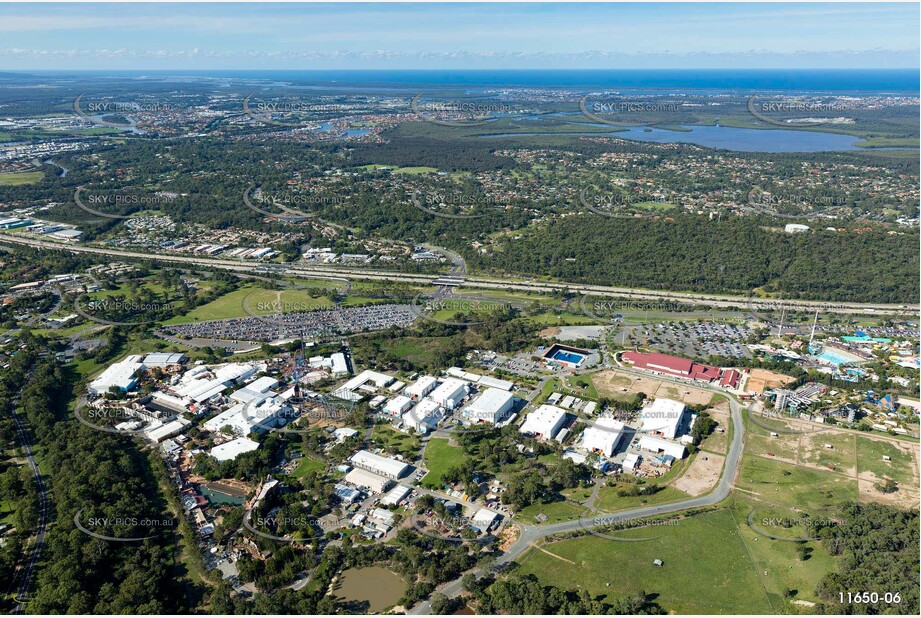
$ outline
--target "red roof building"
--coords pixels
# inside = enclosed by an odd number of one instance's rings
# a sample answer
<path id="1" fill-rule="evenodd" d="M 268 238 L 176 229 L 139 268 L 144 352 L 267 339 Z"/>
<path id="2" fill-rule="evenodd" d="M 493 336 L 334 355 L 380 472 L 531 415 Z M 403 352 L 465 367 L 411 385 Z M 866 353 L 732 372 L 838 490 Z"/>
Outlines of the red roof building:
<path id="1" fill-rule="evenodd" d="M 740 376 L 739 372 L 734 369 L 724 370 L 718 367 L 700 364 L 691 360 L 660 353 L 643 353 L 632 351 L 622 353 L 621 357 L 625 362 L 633 364 L 634 368 L 671 375 L 677 377 L 702 381 L 710 383 L 719 381 L 721 386 L 732 388 L 737 386 Z"/>

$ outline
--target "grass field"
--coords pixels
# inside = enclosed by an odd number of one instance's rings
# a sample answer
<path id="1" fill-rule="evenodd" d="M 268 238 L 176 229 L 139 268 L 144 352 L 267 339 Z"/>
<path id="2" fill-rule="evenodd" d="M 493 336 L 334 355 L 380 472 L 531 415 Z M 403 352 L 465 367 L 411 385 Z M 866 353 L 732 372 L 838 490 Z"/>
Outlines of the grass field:
<path id="1" fill-rule="evenodd" d="M 0 173 L 0 186 L 18 186 L 30 184 L 34 184 L 42 180 L 44 173 L 40 171 L 35 171 L 31 172 L 14 172 Z"/>
<path id="2" fill-rule="evenodd" d="M 781 504 L 795 506 L 814 516 L 829 513 L 844 501 L 857 502 L 858 496 L 856 480 L 828 471 L 812 469 L 762 457 L 746 455 L 743 459 L 736 487 L 769 504 Z"/>
<path id="3" fill-rule="evenodd" d="M 332 308 L 332 303 L 326 296 L 314 298 L 305 290 L 290 290 L 278 291 L 250 286 L 246 286 L 222 296 L 211 302 L 197 307 L 183 316 L 177 316 L 165 322 L 165 324 L 179 324 L 192 322 L 244 317 L 248 315 L 266 315 L 274 313 L 276 307 L 289 311 L 305 311 Z"/>
<path id="4" fill-rule="evenodd" d="M 533 549 L 520 558 L 520 572 L 534 574 L 545 583 L 568 589 L 586 590 L 593 596 L 607 597 L 611 600 L 643 591 L 655 595 L 655 601 L 667 611 L 688 614 L 727 613 L 731 614 L 772 613 L 772 608 L 742 538 L 738 525 L 726 509 L 681 520 L 677 525 L 656 527 L 651 536 L 649 529 L 621 531 L 618 536 L 641 538 L 655 536 L 652 540 L 641 542 L 620 542 L 588 536 L 546 544 L 543 548 L 569 562 Z M 655 558 L 664 561 L 662 568 L 652 565 Z"/>
<path id="5" fill-rule="evenodd" d="M 536 517 L 540 514 L 546 515 L 547 519 L 542 522 L 544 524 L 549 524 L 576 519 L 586 513 L 586 508 L 568 501 L 559 501 L 545 504 L 533 504 L 519 511 L 515 515 L 515 519 L 529 524 L 533 524 L 537 523 Z"/>
<path id="6" fill-rule="evenodd" d="M 748 514 L 760 504 L 747 499 L 740 494 L 736 498 L 732 510 L 743 539 L 759 574 L 764 574 L 761 579 L 774 605 L 779 608 L 784 602 L 783 595 L 784 589 L 796 591 L 795 599 L 813 602 L 820 601 L 815 594 L 816 586 L 826 573 L 833 571 L 837 566 L 834 558 L 820 542 L 810 542 L 805 545 L 813 550 L 807 560 L 801 560 L 797 554 L 797 543 L 773 540 L 755 532 L 746 523 Z M 792 509 L 776 508 L 758 508 L 756 515 L 758 519 L 767 517 L 800 518 L 804 515 Z M 761 529 L 777 535 L 794 538 L 806 531 L 800 527 L 785 529 L 763 525 L 763 521 L 755 521 Z"/>
<path id="7" fill-rule="evenodd" d="M 858 474 L 873 473 L 878 479 L 888 475 L 900 484 L 911 484 L 918 485 L 911 454 L 905 450 L 888 441 L 878 440 L 858 436 L 856 440 L 857 454 L 857 466 Z M 892 461 L 884 461 L 882 456 L 889 456 Z M 910 448 L 915 448 L 914 445 L 906 445 Z"/>
<path id="8" fill-rule="evenodd" d="M 289 475 L 295 478 L 300 478 L 313 471 L 322 471 L 325 467 L 325 463 L 307 456 L 303 456 L 295 470 Z"/>
<path id="9" fill-rule="evenodd" d="M 606 486 L 601 488 L 598 498 L 595 504 L 596 508 L 605 512 L 616 512 L 639 507 L 660 505 L 688 499 L 689 495 L 677 489 L 670 487 L 666 487 L 656 493 L 650 495 L 630 496 L 620 496 L 616 493 L 621 486 Z"/>
<path id="10" fill-rule="evenodd" d="M 393 453 L 399 453 L 405 458 L 412 461 L 416 459 L 421 443 L 419 437 L 414 434 L 405 433 L 398 431 L 387 425 L 375 425 L 372 430 L 371 439 L 378 446 Z"/>
<path id="11" fill-rule="evenodd" d="M 460 465 L 466 460 L 466 456 L 461 448 L 450 445 L 448 439 L 440 438 L 433 438 L 427 444 L 424 456 L 424 465 L 430 471 L 420 480 L 423 486 L 434 488 L 442 487 L 441 475 L 450 468 Z"/>

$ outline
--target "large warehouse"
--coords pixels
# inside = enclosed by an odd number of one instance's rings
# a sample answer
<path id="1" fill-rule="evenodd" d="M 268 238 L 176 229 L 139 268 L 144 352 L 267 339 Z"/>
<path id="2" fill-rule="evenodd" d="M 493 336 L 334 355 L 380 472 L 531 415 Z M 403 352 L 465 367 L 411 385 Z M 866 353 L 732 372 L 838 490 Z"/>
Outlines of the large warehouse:
<path id="1" fill-rule="evenodd" d="M 606 457 L 611 457 L 621 438 L 624 426 L 621 422 L 608 418 L 601 418 L 593 425 L 586 428 L 583 434 L 582 444 L 582 448 L 589 451 L 598 453 Z"/>
<path id="2" fill-rule="evenodd" d="M 345 475 L 344 479 L 347 483 L 373 493 L 383 493 L 393 484 L 392 480 L 362 469 L 354 468 Z"/>
<path id="3" fill-rule="evenodd" d="M 514 407 L 515 397 L 511 392 L 497 388 L 490 388 L 483 391 L 478 398 L 468 405 L 464 412 L 465 417 L 474 422 L 481 422 L 498 423 L 508 417 Z"/>
<path id="4" fill-rule="evenodd" d="M 624 362 L 632 364 L 634 368 L 681 378 L 701 381 L 711 383 L 719 380 L 721 386 L 736 388 L 740 377 L 739 372 L 732 369 L 724 370 L 718 367 L 700 364 L 691 360 L 660 353 L 643 353 L 632 351 L 622 353 L 621 357 Z"/>
<path id="5" fill-rule="evenodd" d="M 650 404 L 643 408 L 641 415 L 642 427 L 641 431 L 647 434 L 659 436 L 674 440 L 678 435 L 685 415 L 685 408 L 684 403 L 665 398 L 658 398 Z"/>
<path id="6" fill-rule="evenodd" d="M 551 405 L 543 404 L 535 411 L 528 414 L 525 421 L 518 430 L 521 433 L 529 434 L 540 439 L 552 439 L 564 424 L 566 417 L 566 412 L 560 408 Z"/>
<path id="7" fill-rule="evenodd" d="M 640 449 L 646 450 L 655 453 L 673 457 L 679 460 L 685 456 L 686 450 L 684 445 L 659 438 L 651 436 L 641 436 L 639 444 Z"/>
<path id="8" fill-rule="evenodd" d="M 110 366 L 99 376 L 88 385 L 87 389 L 90 394 L 100 396 L 107 393 L 114 387 L 121 391 L 127 391 L 133 388 L 137 383 L 137 372 L 144 368 L 140 355 L 134 355 Z"/>
<path id="9" fill-rule="evenodd" d="M 444 381 L 428 395 L 431 400 L 448 410 L 452 410 L 469 394 L 469 382 L 454 378 L 449 378 Z"/>
<path id="10" fill-rule="evenodd" d="M 412 467 L 400 461 L 375 454 L 365 450 L 360 450 L 350 458 L 350 462 L 354 467 L 363 469 L 390 479 L 398 479 L 404 476 L 410 471 Z"/>

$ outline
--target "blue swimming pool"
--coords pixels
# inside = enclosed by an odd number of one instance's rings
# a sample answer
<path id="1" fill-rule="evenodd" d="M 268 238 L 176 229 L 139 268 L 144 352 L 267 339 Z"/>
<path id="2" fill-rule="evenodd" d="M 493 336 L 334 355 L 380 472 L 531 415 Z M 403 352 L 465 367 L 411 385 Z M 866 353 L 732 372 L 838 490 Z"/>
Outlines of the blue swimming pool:
<path id="1" fill-rule="evenodd" d="M 580 354 L 564 350 L 557 350 L 552 357 L 555 360 L 575 365 L 579 365 L 583 361 L 585 357 Z"/>

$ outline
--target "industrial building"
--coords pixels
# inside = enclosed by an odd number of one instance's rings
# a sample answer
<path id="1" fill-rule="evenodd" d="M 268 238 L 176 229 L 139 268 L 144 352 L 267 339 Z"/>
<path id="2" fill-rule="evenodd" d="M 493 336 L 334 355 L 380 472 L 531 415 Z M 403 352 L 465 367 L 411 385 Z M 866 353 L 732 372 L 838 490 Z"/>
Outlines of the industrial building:
<path id="1" fill-rule="evenodd" d="M 658 398 L 650 404 L 643 408 L 640 418 L 642 422 L 641 432 L 674 440 L 678 436 L 685 414 L 685 405 L 681 402 L 663 398 Z"/>
<path id="2" fill-rule="evenodd" d="M 123 392 L 129 391 L 136 386 L 138 380 L 137 373 L 144 368 L 141 355 L 132 355 L 123 360 L 108 367 L 95 379 L 88 385 L 87 390 L 92 396 L 101 396 L 109 392 L 113 387 Z"/>
<path id="3" fill-rule="evenodd" d="M 435 377 L 426 375 L 419 378 L 416 382 L 409 386 L 403 391 L 403 395 L 407 396 L 414 400 L 418 400 L 426 396 L 436 388 L 438 381 Z"/>
<path id="4" fill-rule="evenodd" d="M 469 393 L 469 383 L 465 381 L 455 378 L 449 378 L 444 381 L 428 395 L 428 398 L 448 410 L 454 410 L 460 403 Z"/>
<path id="5" fill-rule="evenodd" d="M 559 408 L 551 405 L 543 404 L 535 411 L 528 414 L 524 422 L 519 429 L 520 433 L 528 434 L 540 439 L 552 439 L 557 433 L 563 425 L 566 419 L 566 412 Z"/>
<path id="6" fill-rule="evenodd" d="M 363 469 L 386 478 L 396 480 L 408 474 L 412 467 L 400 461 L 375 454 L 365 450 L 360 450 L 350 457 L 349 461 L 354 467 Z"/>
<path id="7" fill-rule="evenodd" d="M 399 505 L 402 501 L 408 497 L 412 490 L 407 485 L 398 484 L 385 495 L 382 498 L 380 503 L 384 506 Z"/>
<path id="8" fill-rule="evenodd" d="M 403 415 L 402 420 L 405 427 L 410 428 L 420 433 L 425 433 L 436 430 L 438 424 L 445 416 L 443 408 L 436 403 L 428 399 L 424 399 Z"/>
<path id="9" fill-rule="evenodd" d="M 256 399 L 263 398 L 266 393 L 277 386 L 279 383 L 277 379 L 267 376 L 262 376 L 238 390 L 230 395 L 231 399 L 240 403 L 246 403 Z"/>
<path id="10" fill-rule="evenodd" d="M 673 442 L 649 435 L 640 437 L 639 449 L 650 451 L 654 453 L 670 456 L 676 459 L 681 459 L 685 456 L 686 450 L 683 444 Z"/>
<path id="11" fill-rule="evenodd" d="M 624 424 L 611 418 L 600 418 L 593 425 L 586 428 L 583 434 L 582 442 L 582 446 L 585 450 L 598 453 L 605 457 L 611 457 L 613 454 L 623 434 Z"/>
<path id="12" fill-rule="evenodd" d="M 236 459 L 236 457 L 244 453 L 253 451 L 258 449 L 260 444 L 257 442 L 244 437 L 240 437 L 215 447 L 211 449 L 210 455 L 215 458 L 218 462 L 230 461 Z"/>
<path id="13" fill-rule="evenodd" d="M 487 422 L 496 424 L 508 417 L 514 408 L 515 398 L 510 392 L 497 388 L 487 388 L 477 398 L 466 407 L 464 414 L 471 422 Z"/>
<path id="14" fill-rule="evenodd" d="M 392 480 L 366 470 L 358 468 L 354 468 L 345 475 L 344 480 L 355 487 L 360 488 L 372 493 L 383 493 L 393 484 Z"/>
<path id="15" fill-rule="evenodd" d="M 230 428 L 232 432 L 239 436 L 244 437 L 254 431 L 259 432 L 264 432 L 285 423 L 292 409 L 280 397 L 270 396 L 263 396 L 262 400 L 253 400 L 247 403 L 239 403 L 204 423 L 203 427 L 210 431 L 221 431 L 226 427 Z"/>
<path id="16" fill-rule="evenodd" d="M 387 402 L 383 409 L 384 413 L 394 417 L 401 416 L 413 407 L 413 402 L 408 396 L 398 395 Z"/>
<path id="17" fill-rule="evenodd" d="M 147 367 L 163 367 L 179 365 L 186 361 L 186 355 L 179 353 L 152 353 L 146 355 L 143 360 L 144 365 Z"/>

